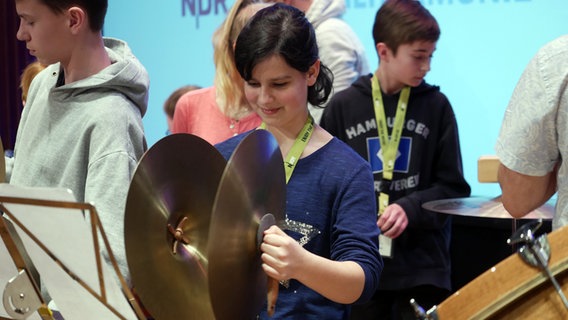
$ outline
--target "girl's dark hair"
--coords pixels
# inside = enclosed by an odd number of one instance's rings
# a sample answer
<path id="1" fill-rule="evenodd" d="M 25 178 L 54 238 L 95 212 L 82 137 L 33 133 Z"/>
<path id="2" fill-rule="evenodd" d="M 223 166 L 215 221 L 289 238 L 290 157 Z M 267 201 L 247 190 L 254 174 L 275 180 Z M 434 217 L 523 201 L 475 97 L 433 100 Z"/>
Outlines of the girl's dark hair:
<path id="1" fill-rule="evenodd" d="M 236 67 L 242 78 L 248 82 L 251 78 L 253 69 L 258 63 L 267 58 L 276 55 L 282 56 L 289 66 L 301 72 L 307 72 L 312 65 L 320 58 L 314 29 L 305 17 L 304 13 L 293 7 L 281 3 L 277 3 L 272 6 L 262 9 L 255 14 L 241 32 L 236 40 L 235 57 Z M 333 81 L 333 75 L 330 69 L 320 63 L 320 70 L 315 84 L 308 88 L 308 102 L 315 106 L 323 105 L 331 93 Z"/>

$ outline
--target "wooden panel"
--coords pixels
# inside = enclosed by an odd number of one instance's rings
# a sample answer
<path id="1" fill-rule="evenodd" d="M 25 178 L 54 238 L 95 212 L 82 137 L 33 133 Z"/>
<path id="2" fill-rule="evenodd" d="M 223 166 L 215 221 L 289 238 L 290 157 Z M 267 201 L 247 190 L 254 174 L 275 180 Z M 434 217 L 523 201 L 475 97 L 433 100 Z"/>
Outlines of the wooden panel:
<path id="1" fill-rule="evenodd" d="M 478 181 L 482 183 L 493 183 L 498 182 L 497 177 L 497 173 L 500 162 L 498 157 L 493 155 L 483 155 L 478 160 Z"/>

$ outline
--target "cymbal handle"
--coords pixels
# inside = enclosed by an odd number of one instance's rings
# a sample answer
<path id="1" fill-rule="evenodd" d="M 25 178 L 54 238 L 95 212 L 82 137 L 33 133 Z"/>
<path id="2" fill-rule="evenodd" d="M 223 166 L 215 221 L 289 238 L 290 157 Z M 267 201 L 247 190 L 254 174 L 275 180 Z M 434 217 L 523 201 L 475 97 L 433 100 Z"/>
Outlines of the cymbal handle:
<path id="1" fill-rule="evenodd" d="M 267 313 L 270 318 L 274 315 L 276 302 L 277 300 L 279 288 L 279 282 L 273 278 L 268 276 L 267 283 Z"/>

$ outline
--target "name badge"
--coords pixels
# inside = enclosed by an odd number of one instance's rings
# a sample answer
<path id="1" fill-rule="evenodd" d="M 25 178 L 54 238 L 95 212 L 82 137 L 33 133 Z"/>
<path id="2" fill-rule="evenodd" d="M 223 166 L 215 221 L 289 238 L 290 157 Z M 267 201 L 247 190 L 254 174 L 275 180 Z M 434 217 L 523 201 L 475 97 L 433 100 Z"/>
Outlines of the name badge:
<path id="1" fill-rule="evenodd" d="M 383 257 L 392 258 L 392 239 L 388 237 L 381 234 L 380 236 L 379 234 L 379 252 Z"/>

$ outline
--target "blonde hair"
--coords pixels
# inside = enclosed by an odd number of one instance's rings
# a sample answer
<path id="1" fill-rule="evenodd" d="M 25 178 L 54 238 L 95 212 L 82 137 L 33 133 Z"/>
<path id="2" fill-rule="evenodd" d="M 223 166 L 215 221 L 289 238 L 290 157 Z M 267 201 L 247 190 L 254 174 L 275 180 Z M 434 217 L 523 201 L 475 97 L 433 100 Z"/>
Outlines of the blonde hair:
<path id="1" fill-rule="evenodd" d="M 242 116 L 250 112 L 250 107 L 244 94 L 244 83 L 240 75 L 236 69 L 234 58 L 234 44 L 240 32 L 244 27 L 250 18 L 259 10 L 265 7 L 272 5 L 272 3 L 255 2 L 250 0 L 236 0 L 223 23 L 215 32 L 213 36 L 214 54 L 214 61 L 216 70 L 214 82 L 217 96 L 216 102 L 223 113 L 232 118 L 238 119 Z"/>
<path id="2" fill-rule="evenodd" d="M 30 85 L 34 77 L 41 71 L 46 67 L 37 61 L 34 61 L 26 66 L 21 75 L 20 86 L 22 93 L 22 102 L 25 104 Z"/>

